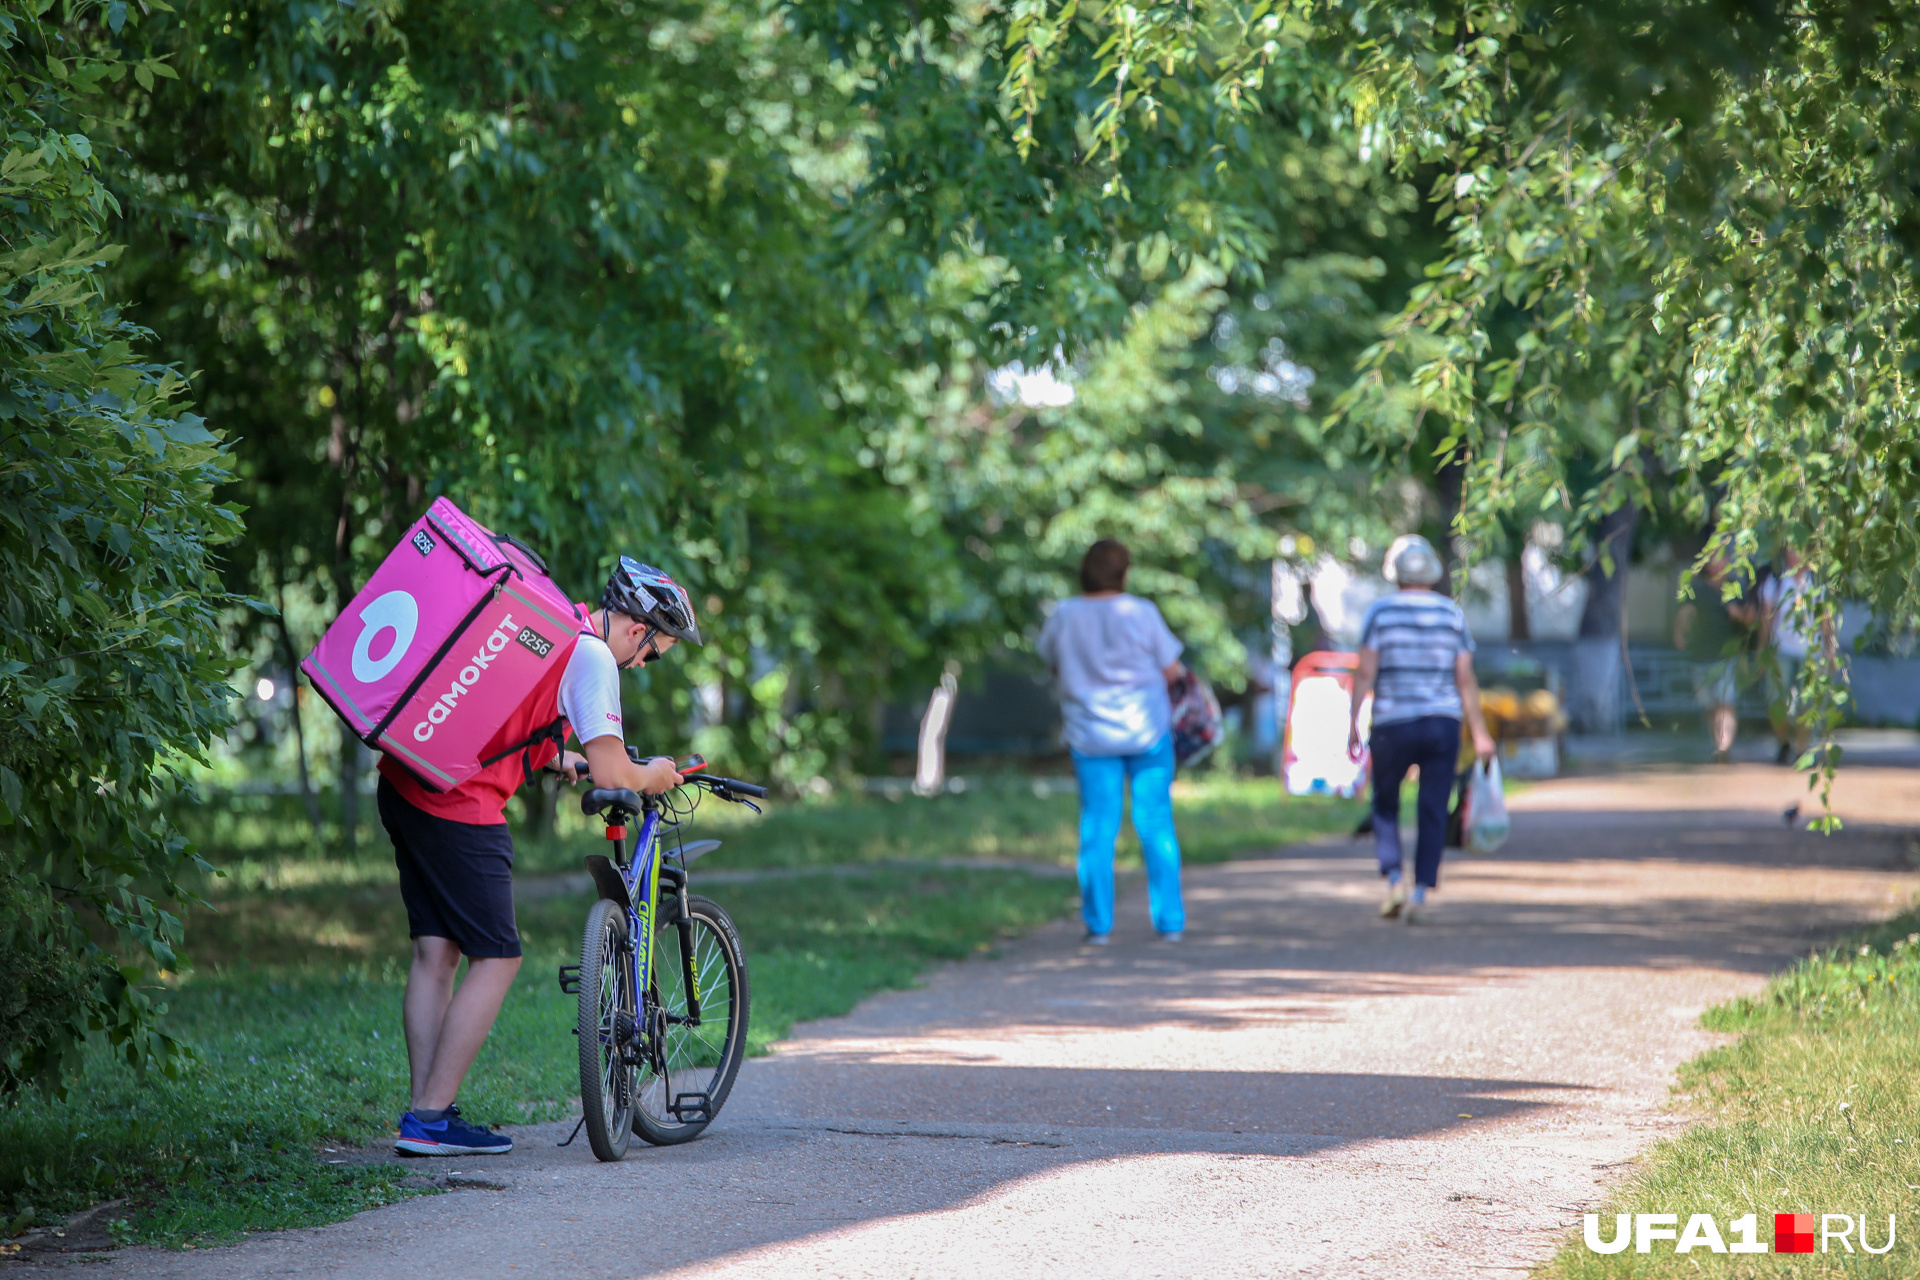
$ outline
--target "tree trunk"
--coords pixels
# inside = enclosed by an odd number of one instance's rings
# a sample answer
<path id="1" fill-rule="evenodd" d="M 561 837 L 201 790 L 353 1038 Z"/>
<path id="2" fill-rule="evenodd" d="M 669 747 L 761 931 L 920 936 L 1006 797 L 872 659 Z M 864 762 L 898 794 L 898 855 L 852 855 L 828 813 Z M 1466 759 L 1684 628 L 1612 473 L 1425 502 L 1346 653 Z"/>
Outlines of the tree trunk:
<path id="1" fill-rule="evenodd" d="M 1509 640 L 1517 642 L 1529 641 L 1531 637 L 1526 588 L 1526 577 L 1522 553 L 1515 554 L 1508 559 L 1505 566 L 1509 611 Z"/>
<path id="2" fill-rule="evenodd" d="M 1454 526 L 1461 509 L 1465 464 L 1464 452 L 1457 452 L 1436 471 L 1435 484 L 1441 510 L 1439 537 L 1435 545 L 1441 561 L 1443 573 L 1435 588 L 1440 594 L 1457 597 L 1453 576 L 1455 565 L 1454 542 Z"/>
<path id="3" fill-rule="evenodd" d="M 537 842 L 552 836 L 555 832 L 558 807 L 555 784 L 547 770 L 536 770 L 532 778 L 517 792 L 522 800 L 522 832 L 529 840 Z"/>
<path id="4" fill-rule="evenodd" d="M 363 745 L 349 730 L 343 736 L 340 758 L 340 789 L 343 853 L 349 860 L 355 856 L 357 849 L 357 831 L 359 816 L 358 776 L 361 770 Z"/>
<path id="5" fill-rule="evenodd" d="M 299 782 L 304 807 L 317 840 L 321 834 L 322 816 L 318 798 L 312 786 L 300 704 L 300 687 L 296 652 L 286 620 L 286 605 L 283 580 L 279 579 L 276 571 L 276 602 L 278 606 L 278 627 L 291 693 L 291 710 L 295 734 Z"/>
<path id="6" fill-rule="evenodd" d="M 1596 554 L 1586 573 L 1588 593 L 1574 650 L 1569 712 L 1575 729 L 1591 733 L 1615 733 L 1620 726 L 1624 651 L 1623 627 L 1626 579 L 1637 512 L 1630 502 L 1603 517 L 1595 533 Z"/>

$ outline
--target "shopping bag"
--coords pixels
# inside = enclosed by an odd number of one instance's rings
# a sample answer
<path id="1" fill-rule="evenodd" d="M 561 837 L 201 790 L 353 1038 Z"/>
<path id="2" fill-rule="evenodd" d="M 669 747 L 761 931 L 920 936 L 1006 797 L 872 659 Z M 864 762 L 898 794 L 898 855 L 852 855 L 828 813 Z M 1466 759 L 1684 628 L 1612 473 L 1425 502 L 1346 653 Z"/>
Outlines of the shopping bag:
<path id="1" fill-rule="evenodd" d="M 1464 821 L 1465 848 L 1471 853 L 1489 854 L 1498 850 L 1507 840 L 1511 825 L 1504 799 L 1499 764 L 1497 758 L 1489 762 L 1475 761 L 1470 772 Z"/>
<path id="2" fill-rule="evenodd" d="M 1191 768 L 1213 751 L 1223 738 L 1223 717 L 1217 698 L 1207 681 L 1189 670 L 1185 670 L 1169 686 L 1173 743 L 1177 765 Z"/>

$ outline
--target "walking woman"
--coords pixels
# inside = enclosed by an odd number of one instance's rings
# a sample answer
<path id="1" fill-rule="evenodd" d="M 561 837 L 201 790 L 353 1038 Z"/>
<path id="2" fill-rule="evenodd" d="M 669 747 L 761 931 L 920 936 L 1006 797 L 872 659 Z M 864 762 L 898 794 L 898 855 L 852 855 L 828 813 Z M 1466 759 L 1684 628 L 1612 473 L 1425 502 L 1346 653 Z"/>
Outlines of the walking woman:
<path id="1" fill-rule="evenodd" d="M 1083 594 L 1060 602 L 1040 633 L 1039 650 L 1058 678 L 1066 740 L 1071 750 L 1080 792 L 1079 878 L 1087 944 L 1105 945 L 1113 926 L 1114 858 L 1126 791 L 1131 790 L 1133 822 L 1143 848 L 1151 919 L 1161 939 L 1176 943 L 1183 938 L 1185 923 L 1180 883 L 1180 852 L 1174 828 L 1170 791 L 1175 767 L 1168 686 L 1181 672 L 1181 646 L 1153 603 L 1125 593 L 1131 554 L 1120 542 L 1105 538 L 1089 548 L 1078 571 Z"/>
<path id="2" fill-rule="evenodd" d="M 1349 751 L 1357 758 L 1361 750 L 1360 713 L 1366 696 L 1373 694 L 1370 742 L 1374 788 L 1372 814 L 1379 868 L 1390 888 L 1380 914 L 1412 922 L 1437 884 L 1464 717 L 1478 758 L 1490 760 L 1495 746 L 1482 717 L 1472 659 L 1474 644 L 1459 606 L 1433 589 L 1444 573 L 1436 551 L 1423 537 L 1408 535 L 1396 540 L 1386 556 L 1385 574 L 1399 589 L 1374 603 L 1363 620 L 1357 673 L 1353 687 Z M 1401 785 L 1410 768 L 1419 768 L 1414 883 L 1410 894 L 1405 883 L 1399 822 Z"/>

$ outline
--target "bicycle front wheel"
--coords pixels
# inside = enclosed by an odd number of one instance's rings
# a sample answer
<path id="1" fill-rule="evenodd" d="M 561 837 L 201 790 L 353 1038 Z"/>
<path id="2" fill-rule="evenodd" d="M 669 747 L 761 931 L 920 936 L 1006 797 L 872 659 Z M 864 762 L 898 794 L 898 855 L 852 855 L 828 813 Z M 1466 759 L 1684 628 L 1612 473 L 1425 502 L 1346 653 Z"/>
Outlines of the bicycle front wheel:
<path id="1" fill-rule="evenodd" d="M 582 942 L 578 999 L 578 1040 L 583 1121 L 594 1155 L 602 1161 L 620 1161 L 630 1145 L 636 1092 L 636 1066 L 641 1046 L 638 1010 L 632 983 L 630 926 L 624 907 L 604 898 L 591 908 Z"/>
<path id="2" fill-rule="evenodd" d="M 689 925 L 683 926 L 668 918 L 657 924 L 648 1016 L 652 1023 L 649 1049 L 640 1067 L 632 1127 L 645 1141 L 657 1145 L 673 1145 L 695 1139 L 717 1115 L 731 1089 L 745 1053 L 750 1001 L 749 979 L 736 927 L 718 905 L 698 895 L 688 897 Z M 699 1018 L 694 1022 L 690 995 L 698 995 Z M 662 907 L 662 917 L 677 914 Z"/>

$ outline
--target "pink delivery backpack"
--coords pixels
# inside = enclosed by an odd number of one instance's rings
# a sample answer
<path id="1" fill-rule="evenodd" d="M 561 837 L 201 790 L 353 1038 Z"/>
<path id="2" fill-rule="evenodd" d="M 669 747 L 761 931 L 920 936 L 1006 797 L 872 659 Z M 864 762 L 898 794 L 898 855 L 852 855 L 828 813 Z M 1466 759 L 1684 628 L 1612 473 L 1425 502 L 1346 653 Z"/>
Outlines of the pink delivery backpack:
<path id="1" fill-rule="evenodd" d="M 484 760 L 479 754 L 546 675 L 568 661 L 588 617 L 548 576 L 545 562 L 516 539 L 490 531 L 442 497 L 415 523 L 300 666 L 314 687 L 367 746 L 389 753 L 431 791 L 444 793 L 499 759 L 565 732 L 558 722 Z"/>

